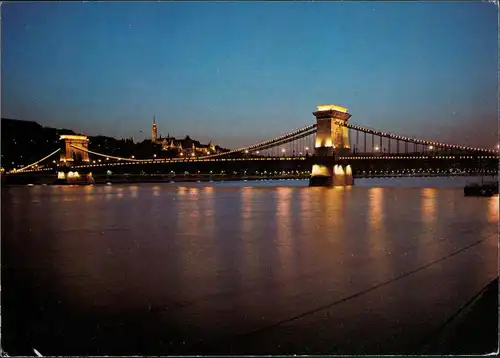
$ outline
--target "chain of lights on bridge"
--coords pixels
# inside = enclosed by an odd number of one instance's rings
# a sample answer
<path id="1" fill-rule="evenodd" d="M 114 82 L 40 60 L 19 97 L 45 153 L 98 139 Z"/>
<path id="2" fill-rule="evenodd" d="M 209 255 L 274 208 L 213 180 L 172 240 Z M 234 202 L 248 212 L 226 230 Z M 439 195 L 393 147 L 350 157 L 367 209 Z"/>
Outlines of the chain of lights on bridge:
<path id="1" fill-rule="evenodd" d="M 365 133 L 387 138 L 395 140 L 400 140 L 405 142 L 423 145 L 429 146 L 429 149 L 433 150 L 433 147 L 440 148 L 454 149 L 474 151 L 481 152 L 488 152 L 493 153 L 498 152 L 498 145 L 496 150 L 494 149 L 489 149 L 449 144 L 433 141 L 425 140 L 421 140 L 413 138 L 398 135 L 386 132 L 379 131 L 377 130 L 359 126 L 346 123 L 345 126 L 351 129 L 357 130 Z"/>
<path id="2" fill-rule="evenodd" d="M 70 145 L 75 149 L 106 158 L 106 160 L 113 159 L 126 163 L 90 164 L 77 167 L 86 167 L 110 165 L 124 165 L 128 163 L 140 164 L 141 163 L 157 163 L 162 162 L 166 163 L 179 162 L 241 160 L 272 160 L 277 158 L 243 158 L 225 159 L 221 158 L 232 154 L 256 152 L 258 155 L 260 150 L 268 149 L 279 146 L 312 134 L 316 131 L 316 124 L 312 124 L 293 131 L 265 141 L 259 142 L 249 146 L 231 150 L 227 152 L 204 156 L 197 158 L 145 159 L 126 158 L 108 155 L 96 152 L 78 146 Z M 496 150 L 450 144 L 433 141 L 417 139 L 350 124 L 346 123 L 345 126 L 351 129 L 376 136 L 426 146 L 431 150 L 435 148 L 466 150 L 475 152 L 494 153 L 498 153 L 498 144 Z M 344 156 L 339 159 L 414 159 L 423 159 L 427 157 L 423 156 L 406 156 L 396 155 L 379 157 L 373 156 Z M 28 169 L 56 154 L 61 149 L 59 149 L 43 158 L 35 162 L 20 169 L 10 171 L 10 173 L 37 171 L 42 169 L 28 170 Z M 433 158 L 440 159 L 456 159 L 456 156 L 433 156 Z M 303 159 L 304 158 L 284 157 L 280 157 L 280 159 L 289 160 Z M 497 156 L 486 156 L 478 158 L 494 158 Z M 460 158 L 472 158 L 472 156 L 460 156 Z M 378 146 L 373 149 L 377 150 Z"/>

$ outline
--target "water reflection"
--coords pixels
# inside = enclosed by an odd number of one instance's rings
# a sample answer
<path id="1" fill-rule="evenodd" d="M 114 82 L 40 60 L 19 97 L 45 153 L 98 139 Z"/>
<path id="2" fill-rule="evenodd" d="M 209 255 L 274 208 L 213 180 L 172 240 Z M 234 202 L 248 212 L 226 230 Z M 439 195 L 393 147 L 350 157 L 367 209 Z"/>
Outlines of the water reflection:
<path id="1" fill-rule="evenodd" d="M 249 220 L 247 220 L 251 217 L 252 209 L 252 201 L 253 191 L 249 188 L 243 188 L 241 191 L 242 205 L 242 209 L 241 209 L 243 221 L 244 224 L 249 222 Z M 251 231 L 244 228 L 243 233 L 248 233 Z"/>
<path id="2" fill-rule="evenodd" d="M 383 198 L 384 188 L 372 188 L 368 190 L 368 197 L 369 205 L 368 220 L 369 226 L 371 231 L 379 231 L 382 227 L 383 222 L 384 218 L 384 211 L 383 204 L 384 206 Z"/>
<path id="3" fill-rule="evenodd" d="M 481 238 L 489 238 L 488 243 L 489 247 L 492 252 L 498 252 L 499 246 L 499 234 L 498 230 L 499 218 L 499 200 L 498 196 L 493 196 L 488 199 L 487 223 L 491 225 L 482 227 L 481 234 Z M 485 261 L 485 266 L 489 265 Z"/>
<path id="4" fill-rule="evenodd" d="M 89 191 L 85 193 L 84 197 L 85 201 L 94 201 L 95 197 L 95 193 Z"/>
<path id="5" fill-rule="evenodd" d="M 361 188 L 336 189 L 314 188 L 247 188 L 222 185 L 218 186 L 174 186 L 156 185 L 46 188 L 37 192 L 24 188 L 9 188 L 2 196 L 2 249 L 11 273 L 18 269 L 16 277 L 2 277 L 2 282 L 15 288 L 21 285 L 30 285 L 32 296 L 19 289 L 15 297 L 22 297 L 24 303 L 12 308 L 13 316 L 22 317 L 28 305 L 32 312 L 40 312 L 39 297 L 47 297 L 46 315 L 29 316 L 17 333 L 29 328 L 31 336 L 57 347 L 60 336 L 52 330 L 55 319 L 68 329 L 81 326 L 68 318 L 67 312 L 77 312 L 90 320 L 85 327 L 88 337 L 100 336 L 103 352 L 108 353 L 106 343 L 111 335 L 120 343 L 133 338 L 142 339 L 145 348 L 153 340 L 167 339 L 179 344 L 188 336 L 204 337 L 217 330 L 228 336 L 235 332 L 294 317 L 360 291 L 427 264 L 433 258 L 445 257 L 456 249 L 476 242 L 481 232 L 495 233 L 498 223 L 498 198 L 464 200 L 462 189 Z M 497 272 L 496 251 L 497 239 L 485 245 L 479 245 L 442 264 L 443 270 L 422 270 L 407 287 L 398 280 L 397 289 L 373 292 L 368 300 L 362 295 L 349 311 L 347 302 L 336 306 L 328 313 L 343 319 L 354 340 L 370 326 L 372 337 L 392 312 L 390 304 L 377 306 L 376 300 L 400 303 L 397 312 L 413 311 L 441 315 L 444 299 L 436 306 L 436 295 L 408 296 L 408 287 L 413 288 L 413 283 L 440 288 L 440 283 L 454 281 L 468 289 L 469 283 L 474 288 Z M 76 339 L 70 342 L 84 352 L 92 339 Z M 457 295 L 456 291 L 442 290 L 440 297 Z M 341 336 L 344 328 L 337 325 L 331 332 Z M 372 311 L 370 318 L 359 319 L 359 313 Z M 93 329 L 101 323 L 109 327 L 108 331 Z M 145 327 L 143 337 L 137 328 L 138 322 Z M 59 309 L 58 301 L 64 302 L 66 311 Z M 147 353 L 161 354 L 153 349 Z"/>
<path id="6" fill-rule="evenodd" d="M 494 196 L 487 199 L 489 200 L 488 207 L 488 219 L 490 223 L 498 223 L 499 219 L 499 200 L 498 196 Z"/>
<path id="7" fill-rule="evenodd" d="M 383 279 L 391 276 L 392 257 L 393 253 L 391 247 L 389 247 L 390 239 L 386 230 L 385 223 L 385 199 L 384 195 L 391 195 L 387 188 L 371 188 L 368 192 L 369 211 L 368 212 L 368 224 L 369 255 L 376 259 L 373 269 L 377 279 L 383 281 Z"/>
<path id="8" fill-rule="evenodd" d="M 250 278 L 253 270 L 257 263 L 256 261 L 257 257 L 254 255 L 255 251 L 254 245 L 252 243 L 252 239 L 254 235 L 253 229 L 253 225 L 255 218 L 251 218 L 253 213 L 255 216 L 255 209 L 253 206 L 253 201 L 254 191 L 245 187 L 241 192 L 241 211 L 242 215 L 241 226 L 241 247 L 242 253 L 241 257 L 242 261 L 241 274 L 241 278 Z"/>
<path id="9" fill-rule="evenodd" d="M 137 185 L 133 185 L 129 187 L 131 197 L 133 198 L 137 198 L 137 194 L 138 190 L 139 187 Z"/>
<path id="10" fill-rule="evenodd" d="M 434 225 L 436 218 L 436 210 L 437 204 L 436 200 L 437 193 L 437 189 L 433 188 L 423 188 L 421 195 L 422 198 L 421 203 L 421 212 L 423 221 L 430 225 Z"/>
<path id="11" fill-rule="evenodd" d="M 334 190 L 329 190 L 327 193 L 327 198 L 328 226 L 331 231 L 335 233 L 335 237 L 329 238 L 336 240 L 344 240 L 344 233 L 341 226 L 341 222 L 345 214 L 345 206 L 347 198 L 346 195 L 345 187 L 335 187 Z"/>
<path id="12" fill-rule="evenodd" d="M 314 221 L 318 219 L 317 217 L 313 219 L 314 215 L 312 211 L 312 203 L 315 201 L 314 196 L 307 190 L 303 189 L 299 191 L 298 198 L 298 211 L 299 209 L 298 217 L 298 221 L 297 225 L 298 229 L 293 236 L 295 252 L 295 257 L 294 262 L 297 266 L 302 263 L 303 257 L 307 255 L 307 251 L 310 246 L 301 239 L 306 235 L 314 235 L 314 232 L 311 232 L 310 228 L 316 226 Z"/>
<path id="13" fill-rule="evenodd" d="M 195 187 L 189 189 L 189 194 L 191 194 L 191 198 L 194 200 L 197 200 L 198 195 L 199 191 L 199 188 Z"/>
<path id="14" fill-rule="evenodd" d="M 291 223 L 292 218 L 291 207 L 292 195 L 295 190 L 291 188 L 281 187 L 276 189 L 276 218 L 277 222 L 276 229 L 276 241 L 278 248 L 278 254 L 280 258 L 281 266 L 282 270 L 281 275 L 286 276 L 291 266 L 291 252 L 292 248 L 291 241 L 292 235 L 291 228 L 292 230 Z"/>
<path id="15" fill-rule="evenodd" d="M 213 229 L 215 204 L 214 199 L 215 197 L 214 188 L 210 186 L 206 186 L 208 187 L 204 187 L 203 192 L 204 196 L 203 197 L 204 206 L 203 204 L 203 213 L 205 218 L 209 219 L 210 220 L 206 221 L 210 223 L 210 228 Z"/>
<path id="16" fill-rule="evenodd" d="M 453 241 L 449 240 L 451 238 L 446 238 L 446 231 L 442 230 L 438 230 L 438 226 L 436 224 L 438 202 L 437 193 L 437 189 L 433 188 L 423 188 L 420 193 L 420 212 L 421 220 L 423 224 L 419 233 L 414 233 L 415 239 L 416 251 L 421 259 L 431 262 L 439 258 L 440 253 L 439 248 L 442 240 L 441 247 L 445 247 L 446 244 L 451 251 L 453 248 Z M 444 210 L 454 210 L 448 206 L 449 207 Z"/>
<path id="17" fill-rule="evenodd" d="M 311 208 L 312 195 L 306 190 L 300 190 L 299 199 L 299 203 L 300 217 L 303 217 L 303 215 L 310 212 Z"/>

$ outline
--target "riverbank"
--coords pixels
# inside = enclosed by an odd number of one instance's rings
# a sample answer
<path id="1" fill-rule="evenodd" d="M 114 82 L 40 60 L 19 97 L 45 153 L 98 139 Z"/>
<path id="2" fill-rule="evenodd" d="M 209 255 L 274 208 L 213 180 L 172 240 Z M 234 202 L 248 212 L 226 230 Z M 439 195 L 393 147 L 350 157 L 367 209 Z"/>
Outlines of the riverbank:
<path id="1" fill-rule="evenodd" d="M 498 277 L 487 286 L 448 321 L 431 337 L 422 350 L 421 354 L 472 355 L 481 355 L 498 352 Z M 496 315 L 491 313 L 496 311 Z"/>

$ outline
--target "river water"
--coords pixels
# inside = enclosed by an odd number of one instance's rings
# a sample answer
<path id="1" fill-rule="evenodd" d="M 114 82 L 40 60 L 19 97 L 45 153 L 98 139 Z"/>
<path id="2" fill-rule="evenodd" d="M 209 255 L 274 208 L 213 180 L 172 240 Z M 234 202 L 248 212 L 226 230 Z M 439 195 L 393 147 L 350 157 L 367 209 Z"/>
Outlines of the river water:
<path id="1" fill-rule="evenodd" d="M 417 351 L 433 333 L 466 302 L 498 275 L 498 198 L 463 197 L 463 186 L 470 178 L 361 179 L 349 188 L 309 188 L 306 181 L 123 185 L 72 187 L 41 186 L 2 187 L 2 348 L 9 354 L 31 354 L 34 348 L 43 355 L 184 354 L 192 353 L 207 354 L 317 354 L 324 353 L 363 354 L 404 353 Z"/>

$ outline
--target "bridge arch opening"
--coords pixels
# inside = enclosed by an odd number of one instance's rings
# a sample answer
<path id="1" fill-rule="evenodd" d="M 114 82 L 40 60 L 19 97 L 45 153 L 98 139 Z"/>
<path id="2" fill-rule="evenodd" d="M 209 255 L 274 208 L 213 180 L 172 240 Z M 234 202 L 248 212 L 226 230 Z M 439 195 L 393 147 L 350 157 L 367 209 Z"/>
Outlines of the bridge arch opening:
<path id="1" fill-rule="evenodd" d="M 60 163 L 67 165 L 73 165 L 77 162 L 89 162 L 88 152 L 86 150 L 88 150 L 88 140 L 87 136 L 79 135 L 60 135 L 60 141 L 62 141 L 63 149 L 60 158 Z M 86 149 L 84 150 L 79 150 L 74 147 Z"/>

